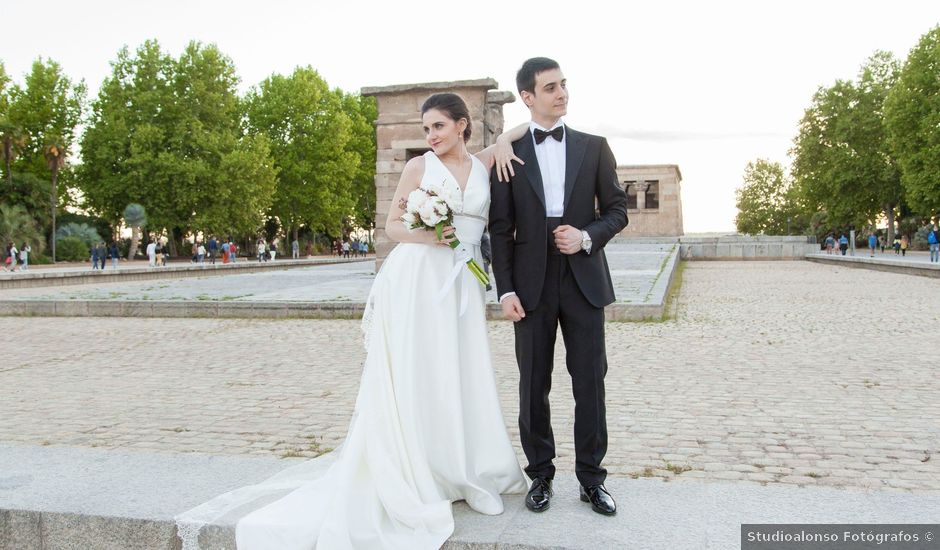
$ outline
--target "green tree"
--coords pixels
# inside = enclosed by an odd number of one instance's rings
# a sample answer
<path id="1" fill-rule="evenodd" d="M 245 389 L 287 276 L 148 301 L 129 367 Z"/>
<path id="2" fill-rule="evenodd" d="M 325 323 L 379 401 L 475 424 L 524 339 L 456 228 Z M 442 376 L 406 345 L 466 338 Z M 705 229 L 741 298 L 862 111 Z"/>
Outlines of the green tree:
<path id="1" fill-rule="evenodd" d="M 278 173 L 274 200 L 270 213 L 280 221 L 283 230 L 296 236 L 300 227 L 306 226 L 313 231 L 323 231 L 339 235 L 347 217 L 352 214 L 355 203 L 352 183 L 360 167 L 360 156 L 350 149 L 354 123 L 344 108 L 344 94 L 338 90 L 333 91 L 312 67 L 297 67 L 290 76 L 273 75 L 249 92 L 245 101 L 249 133 L 259 133 L 267 136 Z"/>
<path id="2" fill-rule="evenodd" d="M 58 175 L 61 169 L 65 166 L 68 153 L 67 145 L 63 139 L 58 136 L 50 135 L 44 148 L 43 152 L 51 174 L 51 193 L 50 197 L 51 211 L 51 248 L 52 262 L 56 262 L 56 212 L 58 208 Z"/>
<path id="3" fill-rule="evenodd" d="M 885 103 L 885 115 L 890 144 L 901 166 L 902 180 L 907 199 L 915 213 L 934 218 L 940 211 L 940 25 L 923 35 L 916 46 L 911 50 L 899 76 L 897 84 L 893 87 Z"/>
<path id="4" fill-rule="evenodd" d="M 125 46 L 118 52 L 117 59 L 111 63 L 112 73 L 102 84 L 98 97 L 92 104 L 88 125 L 81 142 L 82 164 L 79 169 L 79 186 L 83 192 L 87 207 L 115 224 L 119 222 L 127 204 L 139 204 L 149 211 L 163 207 L 162 187 L 169 182 L 164 169 L 174 160 L 169 147 L 168 133 L 172 131 L 176 101 L 170 84 L 174 71 L 174 60 L 161 51 L 158 42 L 150 40 L 137 49 L 135 58 Z"/>
<path id="5" fill-rule="evenodd" d="M 353 223 L 360 228 L 371 230 L 375 228 L 376 202 L 375 178 L 376 158 L 376 135 L 374 124 L 378 114 L 375 98 L 362 96 L 355 94 L 345 94 L 344 99 L 344 109 L 352 121 L 352 136 L 347 149 L 356 154 L 359 160 L 358 166 L 352 181 L 352 193 L 355 204 L 352 216 Z"/>
<path id="6" fill-rule="evenodd" d="M 42 179 L 49 179 L 51 170 L 45 155 L 45 148 L 51 139 L 57 140 L 68 149 L 75 143 L 77 128 L 81 121 L 86 90 L 83 80 L 75 84 L 64 74 L 59 64 L 54 61 L 40 58 L 33 63 L 30 73 L 25 76 L 25 88 L 14 84 L 11 88 L 8 121 L 20 134 L 22 141 L 20 153 L 13 166 L 13 170 L 31 173 Z M 71 176 L 67 171 L 60 175 L 66 184 L 70 184 Z"/>
<path id="7" fill-rule="evenodd" d="M 7 204 L 23 206 L 32 219 L 39 223 L 41 227 L 48 227 L 51 221 L 49 186 L 49 181 L 41 179 L 31 173 L 15 172 L 12 178 L 12 187 L 5 185 L 0 188 L 0 202 Z"/>
<path id="8" fill-rule="evenodd" d="M 839 80 L 831 87 L 818 89 L 809 108 L 805 111 L 792 151 L 794 180 L 809 209 L 826 212 L 829 222 L 838 225 L 868 226 L 884 213 L 889 222 L 889 231 L 893 231 L 895 213 L 903 200 L 899 167 L 890 152 L 884 128 L 883 106 L 888 93 L 897 78 L 898 64 L 889 52 L 876 52 L 861 68 L 857 82 Z"/>
<path id="9" fill-rule="evenodd" d="M 34 253 L 41 253 L 44 247 L 44 241 L 40 227 L 22 205 L 14 204 L 0 204 L 0 242 L 4 247 L 12 241 L 18 248 L 24 242 L 29 243 Z"/>
<path id="10" fill-rule="evenodd" d="M 5 175 L 9 188 L 13 188 L 13 178 L 12 163 L 19 151 L 25 144 L 25 137 L 21 129 L 16 126 L 9 118 L 10 92 L 9 86 L 11 81 L 5 71 L 4 65 L 0 61 L 0 153 L 3 157 Z"/>
<path id="11" fill-rule="evenodd" d="M 242 106 L 236 92 L 238 80 L 233 63 L 215 46 L 191 42 L 177 61 L 164 54 L 156 41 L 147 41 L 132 56 L 126 48 L 122 49 L 99 93 L 82 143 L 83 159 L 80 184 L 90 208 L 116 223 L 129 203 L 141 204 L 148 213 L 148 227 L 171 235 L 170 246 L 173 255 L 186 233 L 201 231 L 219 233 L 226 231 L 252 232 L 261 226 L 273 194 L 274 168 L 264 139 L 242 135 Z"/>
<path id="12" fill-rule="evenodd" d="M 735 219 L 737 229 L 740 233 L 781 235 L 795 229 L 794 218 L 798 213 L 790 184 L 780 163 L 759 159 L 754 162 L 749 162 L 745 169 L 743 186 L 736 190 L 736 205 L 738 213 Z"/>

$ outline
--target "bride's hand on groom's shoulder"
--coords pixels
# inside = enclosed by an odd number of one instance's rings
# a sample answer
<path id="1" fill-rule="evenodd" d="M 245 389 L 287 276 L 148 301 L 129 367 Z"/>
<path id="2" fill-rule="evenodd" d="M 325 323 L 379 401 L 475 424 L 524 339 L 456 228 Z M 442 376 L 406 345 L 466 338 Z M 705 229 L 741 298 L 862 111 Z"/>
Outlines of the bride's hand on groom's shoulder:
<path id="1" fill-rule="evenodd" d="M 500 182 L 509 182 L 511 177 L 515 175 L 512 161 L 515 161 L 522 165 L 526 164 L 522 160 L 515 155 L 512 145 L 510 140 L 501 135 L 496 141 L 495 162 L 497 177 Z"/>

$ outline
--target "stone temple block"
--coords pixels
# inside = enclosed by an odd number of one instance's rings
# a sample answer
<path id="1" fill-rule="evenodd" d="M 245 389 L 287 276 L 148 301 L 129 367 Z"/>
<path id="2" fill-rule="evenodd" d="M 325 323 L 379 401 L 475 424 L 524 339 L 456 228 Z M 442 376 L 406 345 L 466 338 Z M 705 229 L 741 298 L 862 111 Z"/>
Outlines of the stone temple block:
<path id="1" fill-rule="evenodd" d="M 677 165 L 618 165 L 617 170 L 618 179 L 627 194 L 629 225 L 620 235 L 643 237 L 680 236 L 684 234 L 683 227 L 681 197 L 681 174 Z"/>
<path id="2" fill-rule="evenodd" d="M 461 96 L 467 104 L 472 120 L 472 136 L 467 145 L 470 153 L 475 153 L 490 145 L 503 130 L 503 104 L 515 101 L 512 92 L 497 91 L 497 82 L 489 77 L 484 79 L 397 85 L 382 87 L 366 87 L 361 90 L 362 95 L 376 97 L 379 115 L 376 121 L 377 159 L 375 180 L 376 192 L 376 229 L 374 237 L 378 268 L 395 244 L 388 239 L 385 233 L 385 219 L 405 164 L 408 160 L 429 150 L 422 128 L 420 110 L 422 103 L 432 94 L 442 92 L 452 92 Z"/>

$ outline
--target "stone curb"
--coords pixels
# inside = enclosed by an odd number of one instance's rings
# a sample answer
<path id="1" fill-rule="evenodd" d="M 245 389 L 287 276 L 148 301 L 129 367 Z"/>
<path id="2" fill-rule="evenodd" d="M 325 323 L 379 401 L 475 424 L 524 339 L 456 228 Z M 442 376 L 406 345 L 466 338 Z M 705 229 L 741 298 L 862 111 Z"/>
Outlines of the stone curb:
<path id="1" fill-rule="evenodd" d="M 25 317 L 110 317 L 181 318 L 303 319 L 361 319 L 365 304 L 353 302 L 283 302 L 153 301 L 71 300 L 0 300 L 0 316 Z M 664 304 L 640 305 L 617 303 L 604 308 L 607 321 L 632 321 L 655 320 L 661 318 Z M 487 303 L 487 320 L 504 320 L 500 305 Z"/>
<path id="2" fill-rule="evenodd" d="M 926 277 L 940 278 L 940 264 L 934 264 L 926 263 L 919 265 L 912 262 L 902 263 L 895 261 L 867 257 L 835 256 L 814 254 L 806 256 L 806 260 L 818 263 L 842 265 L 848 267 L 903 274 Z"/>
<path id="3" fill-rule="evenodd" d="M 0 277 L 0 289 L 28 288 L 150 280 L 159 279 L 218 276 L 236 273 L 250 273 L 274 269 L 286 269 L 310 267 L 314 266 L 375 261 L 374 256 L 364 258 L 297 260 L 279 260 L 261 263 L 246 260 L 233 264 L 206 264 L 202 266 L 189 264 L 156 268 L 129 268 L 116 270 L 64 272 L 40 272 L 16 274 L 8 274 Z"/>

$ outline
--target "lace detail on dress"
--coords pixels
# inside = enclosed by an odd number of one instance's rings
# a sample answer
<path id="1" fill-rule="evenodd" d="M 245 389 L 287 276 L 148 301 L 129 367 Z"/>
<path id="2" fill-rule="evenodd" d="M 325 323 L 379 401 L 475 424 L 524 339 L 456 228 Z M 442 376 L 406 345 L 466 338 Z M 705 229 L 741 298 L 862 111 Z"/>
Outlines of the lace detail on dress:
<path id="1" fill-rule="evenodd" d="M 176 522 L 178 536 L 182 542 L 181 550 L 200 550 L 198 538 L 199 534 L 205 523 L 199 522 L 189 522 L 178 518 Z"/>
<path id="2" fill-rule="evenodd" d="M 374 280 L 368 296 L 365 303 L 360 327 L 363 334 L 363 344 L 367 352 L 370 346 L 376 307 L 375 303 L 377 295 L 381 288 L 385 286 L 383 282 L 384 278 L 380 269 Z"/>

